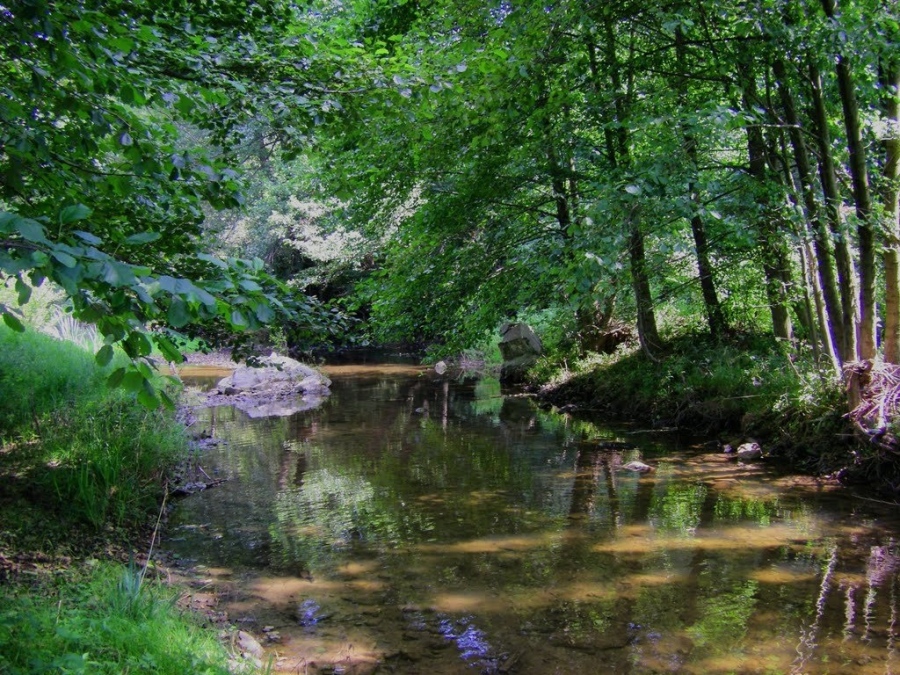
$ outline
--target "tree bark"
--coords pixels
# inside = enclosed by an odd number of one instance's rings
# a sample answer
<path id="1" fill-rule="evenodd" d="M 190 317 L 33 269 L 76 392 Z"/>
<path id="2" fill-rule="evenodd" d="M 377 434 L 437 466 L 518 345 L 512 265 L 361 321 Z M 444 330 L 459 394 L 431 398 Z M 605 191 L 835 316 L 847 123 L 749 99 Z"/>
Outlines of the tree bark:
<path id="1" fill-rule="evenodd" d="M 859 303 L 860 311 L 859 322 L 858 357 L 863 360 L 874 359 L 876 352 L 875 244 L 874 231 L 872 224 L 872 208 L 866 161 L 866 150 L 863 142 L 859 118 L 859 112 L 851 66 L 846 55 L 839 53 L 837 57 L 836 70 L 849 154 L 849 163 L 856 214 L 859 222 L 857 227 L 860 285 Z M 821 0 L 822 6 L 828 18 L 834 21 L 836 8 L 834 0 Z"/>
<path id="2" fill-rule="evenodd" d="M 748 122 L 745 128 L 747 139 L 749 173 L 757 182 L 762 196 L 763 212 L 757 223 L 757 238 L 762 256 L 762 264 L 766 282 L 766 292 L 772 318 L 773 331 L 776 338 L 787 340 L 792 339 L 792 330 L 783 270 L 783 255 L 779 250 L 779 234 L 774 225 L 774 216 L 770 200 L 765 196 L 769 180 L 767 164 L 768 150 L 762 130 L 759 124 Z M 755 78 L 752 67 L 746 63 L 739 74 L 741 82 L 743 103 L 746 110 L 752 110 L 758 103 Z"/>
<path id="3" fill-rule="evenodd" d="M 828 335 L 825 344 L 833 361 L 840 367 L 841 359 L 834 345 L 843 343 L 843 318 L 837 281 L 834 268 L 834 256 L 831 245 L 831 239 L 819 212 L 818 203 L 816 199 L 809 154 L 792 95 L 788 86 L 786 70 L 782 59 L 776 59 L 773 64 L 773 71 L 777 79 L 780 98 L 789 132 L 792 150 L 807 220 L 813 234 L 813 244 L 818 272 L 818 284 L 824 304 L 824 321 L 821 332 Z"/>
<path id="4" fill-rule="evenodd" d="M 886 243 L 884 252 L 885 292 L 884 360 L 889 363 L 900 364 L 900 59 L 895 57 L 882 63 L 880 80 L 884 94 L 885 119 L 890 123 L 884 145 L 886 154 L 884 169 L 885 187 L 884 200 Z"/>
<path id="5" fill-rule="evenodd" d="M 703 220 L 699 213 L 700 199 L 694 180 L 698 171 L 698 160 L 697 141 L 693 133 L 683 126 L 682 136 L 684 149 L 690 163 L 690 169 L 693 176 L 688 185 L 689 197 L 694 206 L 694 212 L 690 221 L 697 259 L 699 277 L 706 316 L 711 336 L 715 340 L 720 340 L 727 330 L 725 318 L 717 295 L 710 256 L 710 249 Z M 683 32 L 680 26 L 676 29 L 675 42 L 679 73 L 685 74 L 687 66 Z M 685 96 L 686 82 L 682 81 L 679 90 L 683 93 L 679 96 L 682 107 L 686 108 Z"/>
<path id="6" fill-rule="evenodd" d="M 631 207 L 627 217 L 627 223 L 629 230 L 629 257 L 634 295 L 636 306 L 638 337 L 642 349 L 647 356 L 654 360 L 661 344 L 655 319 L 655 315 L 646 262 L 644 235 L 640 225 L 640 205 L 636 203 Z M 615 163 L 621 171 L 631 170 L 630 140 L 627 123 L 629 114 L 629 104 L 626 93 L 623 89 L 620 73 L 621 69 L 616 52 L 616 42 L 611 17 L 605 17 L 605 56 L 614 95 L 614 108 L 617 125 L 614 134 Z"/>
<path id="7" fill-rule="evenodd" d="M 839 191 L 820 73 L 811 59 L 809 65 L 809 79 L 811 87 L 812 116 L 819 159 L 819 175 L 824 198 L 827 222 L 835 243 L 835 260 L 837 269 L 843 326 L 841 331 L 842 341 L 839 345 L 842 363 L 858 360 L 857 340 L 858 320 L 857 297 L 857 283 L 848 238 L 841 213 L 841 200 Z"/>

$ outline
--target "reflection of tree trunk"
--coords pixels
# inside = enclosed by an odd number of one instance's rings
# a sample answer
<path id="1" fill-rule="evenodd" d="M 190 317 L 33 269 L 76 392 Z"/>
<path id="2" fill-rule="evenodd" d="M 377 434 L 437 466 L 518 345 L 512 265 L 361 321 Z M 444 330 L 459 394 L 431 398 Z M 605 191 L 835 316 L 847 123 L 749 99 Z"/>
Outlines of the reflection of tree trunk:
<path id="1" fill-rule="evenodd" d="M 803 673 L 805 664 L 812 656 L 817 645 L 817 638 L 831 586 L 831 582 L 837 562 L 837 546 L 833 546 L 823 573 L 816 602 L 816 613 L 812 623 L 808 628 L 801 630 L 800 640 L 796 650 L 798 655 L 792 665 L 791 673 Z"/>
<path id="2" fill-rule="evenodd" d="M 843 629 L 844 642 L 851 639 L 854 633 L 856 618 L 856 610 L 854 594 L 856 587 L 850 582 L 846 582 L 845 593 L 845 612 L 844 610 L 845 619 Z"/>
<path id="3" fill-rule="evenodd" d="M 613 532 L 617 531 L 621 524 L 620 504 L 618 495 L 616 478 L 612 464 L 610 460 L 610 456 L 607 454 L 602 457 L 601 461 L 606 481 L 607 497 L 610 509 L 611 528 Z"/>
<path id="4" fill-rule="evenodd" d="M 593 510 L 595 501 L 597 482 L 597 453 L 582 448 L 577 454 L 575 465 L 575 475 L 569 512 L 568 516 L 570 520 L 581 520 L 587 518 Z"/>

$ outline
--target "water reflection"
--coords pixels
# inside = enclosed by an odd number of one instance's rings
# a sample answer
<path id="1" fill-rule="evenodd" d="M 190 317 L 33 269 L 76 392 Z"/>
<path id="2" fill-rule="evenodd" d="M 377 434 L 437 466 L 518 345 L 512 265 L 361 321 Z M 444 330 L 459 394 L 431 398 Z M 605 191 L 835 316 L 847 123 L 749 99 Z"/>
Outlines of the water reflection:
<path id="1" fill-rule="evenodd" d="M 200 423 L 229 441 L 204 457 L 204 469 L 235 478 L 218 488 L 183 500 L 171 518 L 169 549 L 200 569 L 224 595 L 223 608 L 247 627 L 273 625 L 284 640 L 274 648 L 284 672 L 502 673 L 649 672 L 891 673 L 896 671 L 898 523 L 890 510 L 748 463 L 538 410 L 528 398 L 503 396 L 496 380 L 452 383 L 407 367 L 356 369 L 346 366 L 331 372 L 334 393 L 322 409 L 275 420 L 252 420 L 227 407 L 202 412 Z M 622 470 L 634 458 L 653 464 L 657 471 L 643 475 Z"/>

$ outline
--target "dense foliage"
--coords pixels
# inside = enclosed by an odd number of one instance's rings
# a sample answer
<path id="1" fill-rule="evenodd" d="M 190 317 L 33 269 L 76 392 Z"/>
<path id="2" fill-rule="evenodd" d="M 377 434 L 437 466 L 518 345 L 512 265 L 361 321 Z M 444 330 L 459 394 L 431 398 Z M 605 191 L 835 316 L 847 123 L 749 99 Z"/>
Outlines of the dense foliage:
<path id="1" fill-rule="evenodd" d="M 560 348 L 578 353 L 598 349 L 611 326 L 633 325 L 645 355 L 659 360 L 671 329 L 705 330 L 716 341 L 749 330 L 770 332 L 794 351 L 812 350 L 819 363 L 839 374 L 846 363 L 900 355 L 900 282 L 898 278 L 898 18 L 895 4 L 881 0 L 631 3 L 416 2 L 407 0 L 229 3 L 30 2 L 17 2 L 2 11 L 4 96 L 1 100 L 3 275 L 26 301 L 31 287 L 47 277 L 65 288 L 77 317 L 97 323 L 108 343 L 97 355 L 105 363 L 118 342 L 133 359 L 147 356 L 154 342 L 167 358 L 178 356 L 161 326 L 191 333 L 253 328 L 271 321 L 288 326 L 288 342 L 324 340 L 340 306 L 364 321 L 357 332 L 383 341 L 424 341 L 447 353 L 471 346 L 512 316 L 539 319 L 552 328 Z M 114 376 L 155 401 L 144 369 Z M 6 323 L 19 327 L 15 308 L 4 306 Z"/>
<path id="2" fill-rule="evenodd" d="M 890 2 L 803 2 L 620 4 L 613 7 L 573 0 L 548 6 L 512 3 L 395 3 L 389 12 L 382 5 L 360 12 L 358 34 L 374 63 L 397 86 L 355 101 L 329 146 L 333 180 L 353 195 L 353 214 L 366 228 L 387 235 L 379 271 L 361 288 L 384 335 L 447 340 L 453 347 L 496 325 L 506 313 L 563 309 L 581 339 L 616 314 L 637 324 L 643 348 L 652 356 L 659 352 L 658 316 L 698 317 L 716 339 L 740 328 L 761 326 L 759 308 L 769 308 L 770 331 L 783 340 L 805 339 L 836 365 L 875 355 L 876 303 L 881 303 L 887 359 L 896 360 L 896 198 L 897 10 Z M 386 36 L 382 19 L 401 12 L 403 31 Z M 884 276 L 874 259 L 885 256 Z"/>

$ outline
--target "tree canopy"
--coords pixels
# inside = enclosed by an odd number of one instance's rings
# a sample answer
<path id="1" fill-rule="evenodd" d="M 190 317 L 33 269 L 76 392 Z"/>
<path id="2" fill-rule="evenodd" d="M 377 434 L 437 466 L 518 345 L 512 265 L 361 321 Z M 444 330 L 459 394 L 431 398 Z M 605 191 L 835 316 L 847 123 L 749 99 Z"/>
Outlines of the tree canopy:
<path id="1" fill-rule="evenodd" d="M 274 321 L 327 322 L 314 297 L 340 301 L 366 321 L 375 339 L 438 342 L 446 352 L 467 347 L 510 315 L 549 312 L 583 349 L 614 320 L 634 325 L 645 353 L 656 359 L 663 348 L 660 332 L 677 322 L 701 325 L 716 339 L 764 322 L 786 344 L 807 346 L 834 368 L 879 354 L 895 363 L 900 356 L 898 256 L 898 14 L 894 4 L 883 0 L 634 3 L 602 4 L 571 0 L 547 4 L 389 0 L 346 2 L 41 2 L 34 0 L 1 8 L 3 96 L 0 100 L 2 272 L 26 301 L 30 286 L 48 277 L 66 288 L 78 317 L 97 323 L 108 340 L 138 359 L 150 352 L 147 328 L 215 323 L 239 330 Z M 219 236 L 240 219 L 252 223 L 241 240 Z M 264 263 L 227 259 L 237 249 L 256 252 Z M 163 331 L 150 331 L 151 340 L 174 357 Z M 14 307 L 3 307 L 6 323 L 18 324 Z"/>

